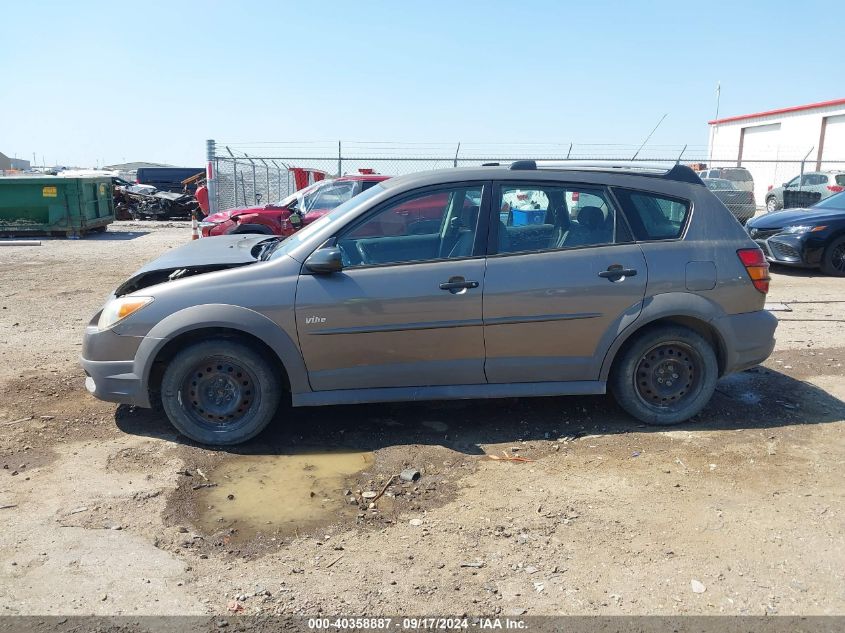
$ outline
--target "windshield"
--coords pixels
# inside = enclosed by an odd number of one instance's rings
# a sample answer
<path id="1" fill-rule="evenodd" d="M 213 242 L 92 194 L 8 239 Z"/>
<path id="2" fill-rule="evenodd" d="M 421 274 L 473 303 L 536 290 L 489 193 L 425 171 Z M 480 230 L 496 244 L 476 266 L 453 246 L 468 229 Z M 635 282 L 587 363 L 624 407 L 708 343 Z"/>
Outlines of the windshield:
<path id="1" fill-rule="evenodd" d="M 845 192 L 841 192 L 822 200 L 811 207 L 813 209 L 826 209 L 845 210 Z"/>
<path id="2" fill-rule="evenodd" d="M 334 209 L 354 196 L 356 183 L 355 181 L 347 181 L 335 182 L 329 181 L 326 185 L 313 190 L 305 195 L 300 210 L 306 213 L 313 210 L 327 211 Z"/>
<path id="3" fill-rule="evenodd" d="M 309 238 L 314 233 L 329 225 L 337 223 L 350 212 L 355 210 L 368 200 L 385 191 L 384 186 L 378 184 L 337 206 L 331 211 L 295 233 L 291 236 L 277 243 L 273 249 L 264 255 L 266 259 L 274 259 L 286 254 Z"/>
<path id="4" fill-rule="evenodd" d="M 314 191 L 329 181 L 320 181 L 300 190 L 293 192 L 273 205 L 279 207 L 286 207 L 296 200 Z"/>

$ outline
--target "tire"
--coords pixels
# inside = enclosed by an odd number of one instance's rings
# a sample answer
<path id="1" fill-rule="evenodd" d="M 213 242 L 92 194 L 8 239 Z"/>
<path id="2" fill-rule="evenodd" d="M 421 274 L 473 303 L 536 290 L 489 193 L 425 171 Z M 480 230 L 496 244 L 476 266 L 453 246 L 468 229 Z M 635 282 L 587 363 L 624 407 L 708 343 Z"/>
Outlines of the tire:
<path id="1" fill-rule="evenodd" d="M 161 400 L 164 411 L 175 428 L 184 435 L 202 444 L 211 445 L 232 445 L 244 442 L 259 434 L 271 421 L 279 406 L 282 387 L 271 364 L 252 348 L 238 341 L 229 339 L 214 339 L 191 345 L 177 353 L 165 369 L 161 387 Z"/>
<path id="2" fill-rule="evenodd" d="M 766 199 L 766 211 L 770 213 L 778 210 L 782 207 L 778 202 L 776 196 L 771 196 Z"/>
<path id="3" fill-rule="evenodd" d="M 822 257 L 821 266 L 821 270 L 826 274 L 834 276 L 845 276 L 845 236 L 840 236 L 832 241 L 825 249 Z"/>
<path id="4" fill-rule="evenodd" d="M 718 376 L 718 364 L 715 352 L 707 340 L 694 331 L 682 326 L 669 325 L 645 330 L 628 342 L 612 367 L 609 382 L 610 389 L 618 404 L 633 417 L 648 424 L 666 426 L 684 422 L 702 410 L 713 394 Z"/>

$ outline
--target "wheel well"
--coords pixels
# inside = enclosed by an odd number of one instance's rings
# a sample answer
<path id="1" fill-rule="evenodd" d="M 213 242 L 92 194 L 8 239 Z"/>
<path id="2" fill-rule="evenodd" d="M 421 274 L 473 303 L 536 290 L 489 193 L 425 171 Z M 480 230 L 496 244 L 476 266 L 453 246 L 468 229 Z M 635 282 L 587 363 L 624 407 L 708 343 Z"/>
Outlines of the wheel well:
<path id="1" fill-rule="evenodd" d="M 659 318 L 646 324 L 639 328 L 630 335 L 616 353 L 612 362 L 611 368 L 633 342 L 641 333 L 667 325 L 679 325 L 695 331 L 711 344 L 716 354 L 719 371 L 719 376 L 724 374 L 726 359 L 726 349 L 723 339 L 715 328 L 703 320 L 693 317 L 682 315 L 677 315 Z"/>
<path id="2" fill-rule="evenodd" d="M 247 223 L 239 225 L 236 229 L 231 232 L 234 234 L 258 234 L 273 235 L 273 232 L 270 228 L 260 224 Z"/>
<path id="3" fill-rule="evenodd" d="M 828 238 L 824 245 L 825 250 L 836 240 L 844 236 L 845 236 L 845 228 L 838 230 L 832 235 Z"/>
<path id="4" fill-rule="evenodd" d="M 290 392 L 290 383 L 288 375 L 283 363 L 274 350 L 257 337 L 242 331 L 230 328 L 215 327 L 211 328 L 202 328 L 183 333 L 170 341 L 158 352 L 152 366 L 148 383 L 150 394 L 156 394 L 160 391 L 161 383 L 166 366 L 175 356 L 181 350 L 194 343 L 208 340 L 212 338 L 222 338 L 240 342 L 250 346 L 264 358 L 272 363 L 280 376 L 285 390 Z"/>

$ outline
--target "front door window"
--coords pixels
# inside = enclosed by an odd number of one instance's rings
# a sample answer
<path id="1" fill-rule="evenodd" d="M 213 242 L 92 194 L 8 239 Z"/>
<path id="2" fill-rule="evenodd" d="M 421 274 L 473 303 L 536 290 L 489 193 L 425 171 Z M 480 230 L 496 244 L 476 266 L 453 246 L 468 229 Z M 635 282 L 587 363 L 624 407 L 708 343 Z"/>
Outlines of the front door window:
<path id="1" fill-rule="evenodd" d="M 477 254 L 478 221 L 483 187 L 478 185 L 470 187 L 458 187 L 411 195 L 380 209 L 339 237 L 338 244 L 343 256 L 345 266 L 361 267 L 463 258 Z"/>

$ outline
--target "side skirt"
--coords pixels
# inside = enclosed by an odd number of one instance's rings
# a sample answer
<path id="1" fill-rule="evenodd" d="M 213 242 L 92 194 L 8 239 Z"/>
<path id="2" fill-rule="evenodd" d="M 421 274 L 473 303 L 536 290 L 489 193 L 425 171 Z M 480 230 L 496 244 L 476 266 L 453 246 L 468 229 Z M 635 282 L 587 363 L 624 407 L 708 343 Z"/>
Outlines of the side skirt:
<path id="1" fill-rule="evenodd" d="M 606 393 L 606 383 L 602 381 L 568 381 L 566 382 L 547 382 L 440 386 L 418 387 L 402 387 L 363 389 L 335 390 L 293 394 L 292 403 L 294 407 L 385 402 L 408 402 L 417 401 L 550 396 L 575 395 L 600 395 Z"/>

